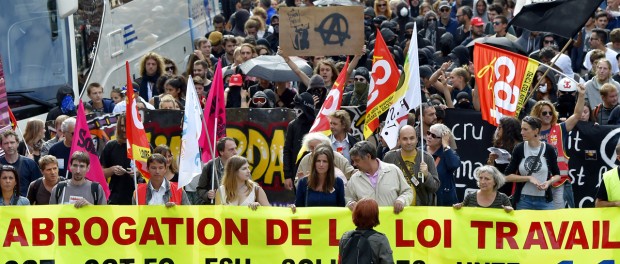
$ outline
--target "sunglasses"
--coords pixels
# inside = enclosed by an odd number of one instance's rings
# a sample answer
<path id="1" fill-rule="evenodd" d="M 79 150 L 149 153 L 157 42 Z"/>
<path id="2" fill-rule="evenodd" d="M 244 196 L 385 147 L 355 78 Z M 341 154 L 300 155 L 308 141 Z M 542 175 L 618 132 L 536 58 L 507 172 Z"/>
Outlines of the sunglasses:
<path id="1" fill-rule="evenodd" d="M 440 12 L 448 12 L 451 10 L 448 8 L 444 8 L 440 9 Z"/>
<path id="2" fill-rule="evenodd" d="M 427 22 L 433 21 L 437 21 L 437 19 L 433 18 L 429 19 L 428 18 Z"/>
<path id="3" fill-rule="evenodd" d="M 382 7 L 387 6 L 387 4 L 377 4 L 378 7 Z"/>
<path id="4" fill-rule="evenodd" d="M 500 22 L 493 22 L 494 25 L 499 25 L 503 23 Z"/>
<path id="5" fill-rule="evenodd" d="M 431 136 L 432 138 L 437 139 L 441 138 L 441 137 L 436 135 L 429 131 L 426 132 L 427 136 Z"/>
<path id="6" fill-rule="evenodd" d="M 175 67 L 167 67 L 166 66 L 165 71 L 174 71 L 175 69 Z"/>
<path id="7" fill-rule="evenodd" d="M 544 40 L 545 45 L 546 44 L 551 44 L 555 42 L 552 40 Z"/>
<path id="8" fill-rule="evenodd" d="M 554 113 L 551 111 L 543 111 L 540 113 L 544 116 L 550 116 Z"/>

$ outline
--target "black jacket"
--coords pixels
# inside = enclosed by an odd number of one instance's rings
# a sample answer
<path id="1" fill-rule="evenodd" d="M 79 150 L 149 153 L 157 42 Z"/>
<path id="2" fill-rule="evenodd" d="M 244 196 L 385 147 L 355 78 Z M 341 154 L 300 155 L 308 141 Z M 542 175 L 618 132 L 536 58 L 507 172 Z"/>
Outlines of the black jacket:
<path id="1" fill-rule="evenodd" d="M 290 122 L 287 127 L 287 131 L 283 149 L 284 169 L 285 179 L 292 179 L 294 180 L 297 167 L 296 163 L 298 154 L 301 149 L 303 137 L 308 133 L 311 127 L 314 120 L 306 118 L 303 114 L 300 118 L 297 118 Z"/>

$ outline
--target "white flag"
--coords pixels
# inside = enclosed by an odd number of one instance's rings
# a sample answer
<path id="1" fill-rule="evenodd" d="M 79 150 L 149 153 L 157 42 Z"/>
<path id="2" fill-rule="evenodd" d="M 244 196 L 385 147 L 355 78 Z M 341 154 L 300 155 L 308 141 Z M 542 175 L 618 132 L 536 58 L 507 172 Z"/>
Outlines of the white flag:
<path id="1" fill-rule="evenodd" d="M 200 115 L 201 110 L 196 90 L 191 76 L 189 76 L 187 86 L 187 92 L 182 130 L 182 134 L 180 156 L 179 172 L 178 187 L 181 188 L 190 183 L 194 177 L 200 174 L 202 170 L 198 140 L 200 136 L 202 128 L 202 123 Z"/>
<path id="2" fill-rule="evenodd" d="M 419 67 L 419 62 L 417 36 L 417 27 L 414 23 L 414 28 L 404 67 L 404 81 L 402 81 L 401 86 L 396 90 L 395 95 L 396 100 L 393 105 L 389 109 L 385 124 L 381 132 L 381 135 L 391 149 L 397 145 L 399 128 L 406 124 L 408 115 L 407 114 L 421 104 L 421 89 Z"/>

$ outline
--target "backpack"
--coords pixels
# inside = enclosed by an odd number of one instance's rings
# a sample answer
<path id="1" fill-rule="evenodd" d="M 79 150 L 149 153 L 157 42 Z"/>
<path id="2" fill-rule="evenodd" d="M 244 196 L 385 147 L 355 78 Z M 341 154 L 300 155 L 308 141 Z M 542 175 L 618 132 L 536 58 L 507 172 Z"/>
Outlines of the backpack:
<path id="1" fill-rule="evenodd" d="M 354 264 L 371 263 L 375 263 L 375 257 L 372 249 L 368 240 L 370 236 L 378 232 L 372 229 L 365 232 L 358 230 L 353 232 L 350 238 L 347 242 L 343 247 L 340 258 L 340 264 Z"/>
<path id="2" fill-rule="evenodd" d="M 93 205 L 98 205 L 99 197 L 98 195 L 99 191 L 99 183 L 95 182 L 91 182 L 91 193 L 94 199 L 94 201 Z M 59 199 L 64 189 L 67 185 L 67 181 L 62 181 L 57 184 L 55 195 L 56 200 L 57 204 L 60 200 Z"/>

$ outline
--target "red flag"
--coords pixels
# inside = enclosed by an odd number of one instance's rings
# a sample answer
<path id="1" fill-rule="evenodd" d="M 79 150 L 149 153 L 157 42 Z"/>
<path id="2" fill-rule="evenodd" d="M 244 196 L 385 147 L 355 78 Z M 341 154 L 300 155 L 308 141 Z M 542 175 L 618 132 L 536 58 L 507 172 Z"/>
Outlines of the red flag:
<path id="1" fill-rule="evenodd" d="M 136 106 L 131 78 L 130 75 L 129 64 L 126 60 L 127 93 L 126 91 L 127 97 L 126 98 L 127 102 L 126 107 L 126 127 L 127 149 L 127 157 L 135 161 L 136 167 L 145 178 L 149 179 L 150 175 L 146 167 L 146 162 L 151 153 L 150 145 L 147 139 L 141 119 Z"/>
<path id="2" fill-rule="evenodd" d="M 395 92 L 399 82 L 400 74 L 389 50 L 387 47 L 379 30 L 377 28 L 376 40 L 374 52 L 370 86 L 369 90 L 365 121 L 364 129 L 363 133 L 365 138 L 370 137 L 375 130 L 380 127 L 379 116 L 388 110 L 395 100 Z"/>
<path id="3" fill-rule="evenodd" d="M 71 157 L 75 151 L 81 151 L 89 154 L 90 160 L 90 169 L 86 176 L 86 178 L 101 185 L 107 197 L 111 194 L 99 160 L 94 144 L 92 140 L 85 113 L 82 100 L 80 100 L 78 108 L 76 121 L 72 143 L 69 156 Z"/>
<path id="4" fill-rule="evenodd" d="M 335 82 L 320 110 L 317 118 L 314 122 L 309 132 L 322 132 L 327 135 L 331 134 L 329 120 L 328 116 L 341 108 L 342 98 L 344 86 L 347 82 L 348 78 L 347 74 L 347 70 L 349 63 L 348 58 L 343 68 Z"/>
<path id="5" fill-rule="evenodd" d="M 535 60 L 491 46 L 479 43 L 475 43 L 474 54 L 474 66 L 476 74 L 475 76 L 478 90 L 480 105 L 480 109 L 483 119 L 496 127 L 503 116 L 517 116 L 522 108 L 539 64 Z"/>
<path id="6" fill-rule="evenodd" d="M 213 158 L 209 149 L 213 149 L 215 157 L 217 156 L 217 152 L 214 147 L 214 143 L 219 139 L 226 136 L 226 116 L 223 79 L 221 65 L 221 58 L 217 65 L 212 84 L 203 113 L 207 129 L 203 129 L 199 140 L 202 151 L 202 161 L 206 163 Z"/>
<path id="7" fill-rule="evenodd" d="M 14 130 L 16 130 L 17 126 L 17 122 L 15 117 L 10 107 L 8 107 L 8 110 L 11 124 L 11 128 Z M 57 133 L 59 133 L 58 131 Z"/>

